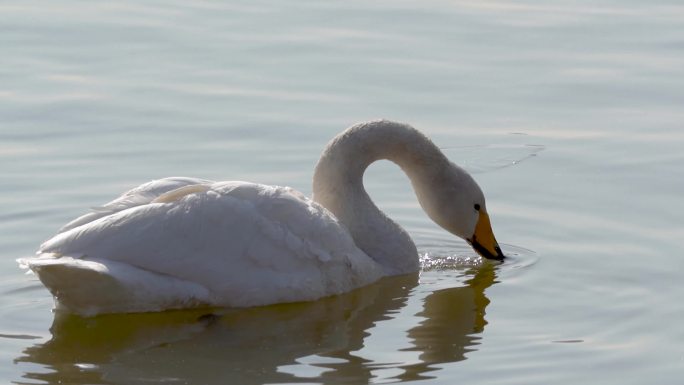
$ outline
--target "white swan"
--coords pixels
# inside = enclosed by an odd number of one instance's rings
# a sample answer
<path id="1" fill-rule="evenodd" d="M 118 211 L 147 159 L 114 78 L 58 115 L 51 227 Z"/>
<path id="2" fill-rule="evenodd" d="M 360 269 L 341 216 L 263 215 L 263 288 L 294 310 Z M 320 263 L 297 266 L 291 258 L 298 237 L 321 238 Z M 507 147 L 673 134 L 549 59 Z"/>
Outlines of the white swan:
<path id="1" fill-rule="evenodd" d="M 354 125 L 335 137 L 326 147 L 315 169 L 312 200 L 290 188 L 235 181 L 219 182 L 190 178 L 168 178 L 149 182 L 129 191 L 100 209 L 80 217 L 64 226 L 58 234 L 41 245 L 36 257 L 19 259 L 20 264 L 31 269 L 56 298 L 57 306 L 82 315 L 122 312 L 139 312 L 203 306 L 241 307 L 310 300 L 341 293 L 372 283 L 381 277 L 418 271 L 419 263 L 416 247 L 406 232 L 375 206 L 364 189 L 362 179 L 365 169 L 375 160 L 388 159 L 398 164 L 410 178 L 421 206 L 434 221 L 450 232 L 466 240 L 484 257 L 499 260 L 504 257 L 493 235 L 482 191 L 469 174 L 449 161 L 427 137 L 408 125 L 382 120 Z"/>

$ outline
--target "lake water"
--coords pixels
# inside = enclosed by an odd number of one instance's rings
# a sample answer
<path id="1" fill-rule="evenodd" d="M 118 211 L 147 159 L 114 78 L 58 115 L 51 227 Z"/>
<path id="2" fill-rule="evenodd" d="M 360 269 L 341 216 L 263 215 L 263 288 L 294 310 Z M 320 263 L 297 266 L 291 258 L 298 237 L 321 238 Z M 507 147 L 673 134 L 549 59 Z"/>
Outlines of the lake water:
<path id="1" fill-rule="evenodd" d="M 675 384 L 684 378 L 684 209 L 684 6 L 681 1 L 509 1 L 261 1 L 123 1 L 105 4 L 82 1 L 4 1 L 0 11 L 0 382 L 24 384 L 255 384 L 268 383 L 349 384 L 422 381 L 431 384 Z M 511 259 L 502 265 L 480 262 L 467 245 L 438 228 L 422 213 L 402 172 L 390 163 L 375 164 L 366 175 L 366 186 L 377 203 L 412 234 L 426 262 L 421 274 L 391 278 L 348 294 L 315 302 L 248 309 L 218 309 L 209 317 L 206 310 L 82 318 L 52 314 L 53 298 L 34 277 L 19 270 L 14 259 L 30 255 L 65 222 L 145 181 L 171 175 L 289 185 L 310 195 L 312 170 L 323 146 L 335 134 L 355 122 L 382 117 L 407 122 L 424 131 L 456 162 L 471 170 L 485 192 L 496 236 Z"/>

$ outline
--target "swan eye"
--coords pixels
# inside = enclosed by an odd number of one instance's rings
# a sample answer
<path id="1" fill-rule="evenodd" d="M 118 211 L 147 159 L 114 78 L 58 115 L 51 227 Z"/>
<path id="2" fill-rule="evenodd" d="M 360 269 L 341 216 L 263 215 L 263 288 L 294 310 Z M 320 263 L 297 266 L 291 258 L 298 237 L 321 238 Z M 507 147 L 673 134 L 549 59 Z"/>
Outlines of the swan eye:
<path id="1" fill-rule="evenodd" d="M 475 210 L 478 211 L 480 210 L 480 206 L 479 204 L 475 204 L 474 207 Z"/>

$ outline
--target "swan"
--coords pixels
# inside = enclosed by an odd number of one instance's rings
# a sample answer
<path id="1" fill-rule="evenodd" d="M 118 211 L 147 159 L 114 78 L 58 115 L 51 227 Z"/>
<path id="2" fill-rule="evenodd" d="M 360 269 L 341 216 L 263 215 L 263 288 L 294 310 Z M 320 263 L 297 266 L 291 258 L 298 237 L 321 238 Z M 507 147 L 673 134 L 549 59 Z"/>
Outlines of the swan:
<path id="1" fill-rule="evenodd" d="M 325 148 L 314 170 L 312 200 L 292 188 L 239 181 L 216 182 L 204 179 L 177 177 L 156 180 L 140 185 L 101 207 L 68 223 L 53 237 L 42 244 L 34 257 L 18 259 L 21 267 L 31 269 L 54 296 L 56 308 L 85 316 L 107 313 L 145 312 L 209 306 L 226 307 L 247 307 L 289 302 L 308 301 L 346 292 L 372 283 L 383 277 L 419 271 L 418 251 L 407 232 L 378 209 L 363 187 L 363 173 L 375 160 L 386 159 L 398 164 L 410 179 L 420 205 L 431 219 L 449 232 L 465 240 L 484 258 L 503 261 L 504 256 L 493 234 L 482 190 L 468 173 L 453 163 L 423 134 L 409 125 L 385 120 L 378 120 L 353 125 L 332 139 Z"/>

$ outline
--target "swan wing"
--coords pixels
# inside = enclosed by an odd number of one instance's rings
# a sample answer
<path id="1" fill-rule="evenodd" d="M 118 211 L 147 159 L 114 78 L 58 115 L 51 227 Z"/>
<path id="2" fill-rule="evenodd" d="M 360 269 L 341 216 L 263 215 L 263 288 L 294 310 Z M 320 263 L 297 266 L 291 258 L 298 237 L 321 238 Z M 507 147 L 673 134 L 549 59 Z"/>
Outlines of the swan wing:
<path id="1" fill-rule="evenodd" d="M 41 266 L 67 264 L 82 270 L 96 270 L 124 287 L 135 287 L 136 296 L 121 298 L 117 310 L 131 302 L 132 311 L 140 311 L 140 306 L 132 306 L 137 302 L 154 302 L 157 297 L 164 301 L 163 307 L 185 307 L 191 302 L 222 306 L 252 306 L 283 302 L 311 300 L 347 291 L 370 283 L 382 276 L 381 268 L 355 245 L 348 231 L 330 212 L 293 189 L 242 182 L 221 182 L 210 184 L 186 184 L 176 189 L 159 194 L 148 202 L 117 211 L 58 234 L 41 246 L 38 257 L 22 261 L 34 270 L 53 293 L 59 292 L 60 279 L 51 278 L 48 283 L 41 275 Z M 96 309 L 98 305 L 89 304 L 90 313 L 108 311 Z M 180 295 L 176 298 L 168 293 L 179 288 Z M 92 302 L 97 302 L 98 291 L 92 291 Z M 140 284 L 130 283 L 136 277 L 145 281 Z M 87 279 L 96 279 L 99 274 L 91 274 Z M 62 291 L 59 302 L 68 296 Z M 162 305 L 147 306 L 153 310 Z"/>
<path id="2" fill-rule="evenodd" d="M 132 207 L 148 204 L 161 195 L 179 188 L 192 185 L 204 185 L 214 183 L 211 181 L 197 178 L 179 177 L 170 177 L 147 182 L 124 193 L 119 197 L 104 205 L 99 207 L 94 207 L 91 212 L 85 214 L 73 220 L 62 227 L 58 232 L 63 232 L 101 218 Z"/>

